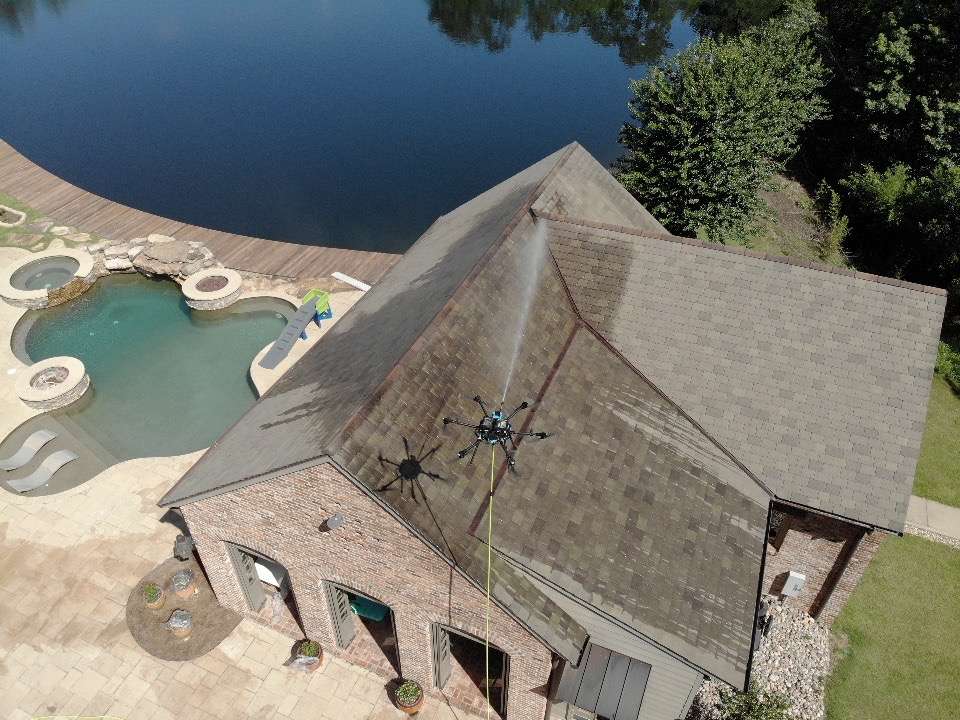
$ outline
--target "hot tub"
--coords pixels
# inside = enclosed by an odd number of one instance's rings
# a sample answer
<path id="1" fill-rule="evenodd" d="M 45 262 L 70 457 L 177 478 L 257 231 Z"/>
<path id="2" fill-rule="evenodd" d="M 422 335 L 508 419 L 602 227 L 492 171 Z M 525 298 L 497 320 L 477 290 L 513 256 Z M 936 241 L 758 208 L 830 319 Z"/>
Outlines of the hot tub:
<path id="1" fill-rule="evenodd" d="M 27 254 L 6 268 L 0 275 L 0 297 L 10 305 L 31 309 L 39 309 L 65 302 L 85 292 L 95 279 L 93 259 L 88 252 L 81 250 L 60 249 Z"/>

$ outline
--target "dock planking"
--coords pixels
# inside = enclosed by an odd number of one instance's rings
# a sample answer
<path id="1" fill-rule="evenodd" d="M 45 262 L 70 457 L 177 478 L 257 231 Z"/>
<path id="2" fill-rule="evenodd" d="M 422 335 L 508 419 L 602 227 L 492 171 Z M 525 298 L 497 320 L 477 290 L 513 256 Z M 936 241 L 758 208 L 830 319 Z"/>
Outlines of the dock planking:
<path id="1" fill-rule="evenodd" d="M 155 233 L 175 236 L 179 239 L 203 242 L 225 266 L 248 272 L 299 279 L 323 277 L 339 271 L 373 286 L 402 256 L 397 254 L 304 245 L 239 235 L 192 225 L 125 206 L 76 187 L 32 162 L 4 141 L 0 139 L 0 190 L 59 222 L 109 239 L 125 241 Z"/>

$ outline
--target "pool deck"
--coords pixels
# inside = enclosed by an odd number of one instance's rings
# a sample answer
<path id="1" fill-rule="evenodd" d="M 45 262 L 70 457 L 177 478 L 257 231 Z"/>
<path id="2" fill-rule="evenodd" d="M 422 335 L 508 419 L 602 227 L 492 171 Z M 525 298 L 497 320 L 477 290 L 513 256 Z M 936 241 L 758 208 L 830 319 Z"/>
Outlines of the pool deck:
<path id="1" fill-rule="evenodd" d="M 327 276 L 334 272 L 341 272 L 371 285 L 375 284 L 402 256 L 397 254 L 311 246 L 245 236 L 204 228 L 155 215 L 108 200 L 73 185 L 45 170 L 21 154 L 5 141 L 0 140 L 0 191 L 67 225 L 75 226 L 108 239 L 124 241 L 154 233 L 204 243 L 224 265 L 237 270 L 297 280 Z"/>

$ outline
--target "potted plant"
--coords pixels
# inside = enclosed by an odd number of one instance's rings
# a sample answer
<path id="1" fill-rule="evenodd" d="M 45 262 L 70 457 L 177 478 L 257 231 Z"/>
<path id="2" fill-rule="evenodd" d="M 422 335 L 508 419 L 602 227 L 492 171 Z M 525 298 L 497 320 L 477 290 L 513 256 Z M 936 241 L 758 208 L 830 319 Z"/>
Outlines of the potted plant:
<path id="1" fill-rule="evenodd" d="M 146 607 L 155 610 L 162 608 L 165 600 L 165 596 L 161 587 L 157 583 L 149 582 L 144 585 L 143 594 Z"/>
<path id="2" fill-rule="evenodd" d="M 167 622 L 168 627 L 174 636 L 181 639 L 185 639 L 189 638 L 192 632 L 192 613 L 183 609 L 175 609 Z"/>
<path id="3" fill-rule="evenodd" d="M 410 680 L 405 680 L 400 683 L 395 692 L 395 701 L 398 708 L 408 715 L 415 715 L 421 710 L 424 700 L 424 695 L 422 687 L 416 681 Z"/>
<path id="4" fill-rule="evenodd" d="M 198 589 L 194 573 L 189 569 L 181 569 L 174 574 L 171 581 L 172 587 L 176 596 L 182 599 L 187 599 L 198 593 Z"/>
<path id="5" fill-rule="evenodd" d="M 296 653 L 296 659 L 295 664 L 300 668 L 311 673 L 321 666 L 322 650 L 318 642 L 308 639 L 304 639 L 298 643 Z"/>

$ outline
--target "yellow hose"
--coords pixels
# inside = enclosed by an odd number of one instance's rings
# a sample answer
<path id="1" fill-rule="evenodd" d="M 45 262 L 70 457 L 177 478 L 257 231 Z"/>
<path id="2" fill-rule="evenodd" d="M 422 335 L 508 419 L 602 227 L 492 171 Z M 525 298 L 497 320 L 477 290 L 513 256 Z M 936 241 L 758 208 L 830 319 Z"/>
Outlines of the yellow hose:
<path id="1" fill-rule="evenodd" d="M 489 720 L 491 708 L 490 697 L 490 665 L 489 660 L 490 612 L 491 580 L 492 546 L 492 527 L 493 503 L 495 468 L 495 448 L 491 446 L 490 486 L 489 490 L 488 511 L 487 564 L 486 587 L 486 615 L 485 620 L 486 624 L 485 637 L 485 658 L 486 698 L 487 702 L 486 711 L 487 720 Z"/>

